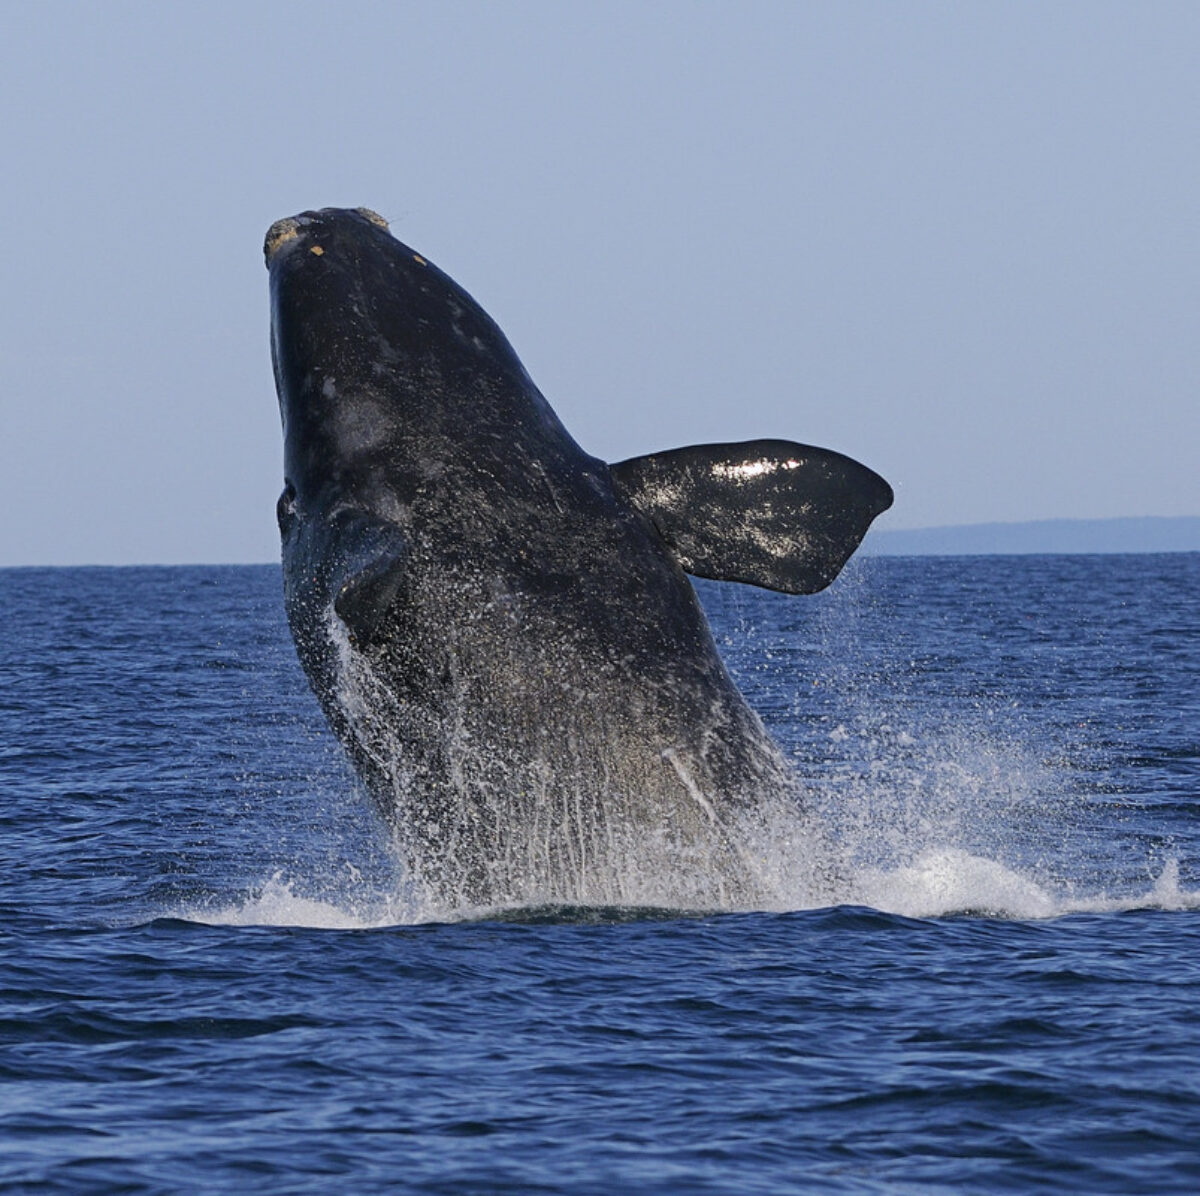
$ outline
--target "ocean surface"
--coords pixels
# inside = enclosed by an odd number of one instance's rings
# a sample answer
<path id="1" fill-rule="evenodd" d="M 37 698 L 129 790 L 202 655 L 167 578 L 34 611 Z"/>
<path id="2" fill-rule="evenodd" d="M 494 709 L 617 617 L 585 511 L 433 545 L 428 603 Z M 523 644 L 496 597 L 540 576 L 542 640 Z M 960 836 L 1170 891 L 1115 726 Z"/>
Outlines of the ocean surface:
<path id="1" fill-rule="evenodd" d="M 277 568 L 4 569 L 0 582 L 0 1188 L 44 1192 L 221 1191 L 487 1193 L 1196 1193 L 1200 1182 L 1200 554 L 1157 555 L 858 559 L 826 594 L 799 599 L 710 582 L 698 586 L 730 669 L 789 755 L 846 868 L 840 903 L 812 909 L 788 896 L 814 845 L 781 840 L 772 855 L 779 898 L 762 911 L 564 908 L 440 911 L 423 908 L 307 689 L 285 626 Z"/>

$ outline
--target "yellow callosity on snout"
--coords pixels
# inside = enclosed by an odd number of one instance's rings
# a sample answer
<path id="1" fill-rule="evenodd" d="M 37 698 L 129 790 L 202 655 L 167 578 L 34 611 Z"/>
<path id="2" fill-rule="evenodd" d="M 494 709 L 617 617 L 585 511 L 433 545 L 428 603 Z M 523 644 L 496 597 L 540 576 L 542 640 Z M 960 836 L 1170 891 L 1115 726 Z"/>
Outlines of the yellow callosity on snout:
<path id="1" fill-rule="evenodd" d="M 284 218 L 274 223 L 269 229 L 265 240 L 264 249 L 265 256 L 269 262 L 283 244 L 299 236 L 301 225 L 293 218 Z"/>
<path id="2" fill-rule="evenodd" d="M 390 231 L 388 222 L 380 215 L 376 212 L 368 208 L 360 207 L 354 210 L 374 224 L 386 231 Z"/>

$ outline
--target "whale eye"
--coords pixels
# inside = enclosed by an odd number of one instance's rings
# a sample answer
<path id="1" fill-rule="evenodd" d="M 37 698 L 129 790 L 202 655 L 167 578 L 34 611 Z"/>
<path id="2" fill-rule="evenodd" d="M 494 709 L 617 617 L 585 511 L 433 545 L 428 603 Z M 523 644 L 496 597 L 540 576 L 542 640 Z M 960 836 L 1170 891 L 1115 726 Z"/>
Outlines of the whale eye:
<path id="1" fill-rule="evenodd" d="M 371 209 L 363 207 L 359 207 L 354 210 L 372 223 L 386 231 L 390 231 L 388 222 L 380 215 Z"/>
<path id="2" fill-rule="evenodd" d="M 277 502 L 276 513 L 277 521 L 281 535 L 287 535 L 295 520 L 296 513 L 295 508 L 295 500 L 296 494 L 294 486 L 288 481 Z"/>

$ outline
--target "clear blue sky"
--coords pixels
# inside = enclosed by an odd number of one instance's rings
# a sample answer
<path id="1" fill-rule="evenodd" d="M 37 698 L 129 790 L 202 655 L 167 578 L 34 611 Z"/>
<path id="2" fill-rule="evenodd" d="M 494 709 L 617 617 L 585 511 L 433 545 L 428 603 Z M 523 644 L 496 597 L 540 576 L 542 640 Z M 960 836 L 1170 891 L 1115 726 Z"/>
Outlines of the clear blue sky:
<path id="1" fill-rule="evenodd" d="M 888 527 L 1042 518 L 1200 514 L 1200 3 L 1130 3 L 587 3 L 5 3 L 0 58 L 4 241 L 0 564 L 275 560 L 274 507 L 281 484 L 281 442 L 269 363 L 262 234 L 274 218 L 323 205 L 368 205 L 472 292 L 504 327 L 533 376 L 584 448 L 609 460 L 692 442 L 777 435 L 843 450 L 881 471 L 898 490 Z"/>

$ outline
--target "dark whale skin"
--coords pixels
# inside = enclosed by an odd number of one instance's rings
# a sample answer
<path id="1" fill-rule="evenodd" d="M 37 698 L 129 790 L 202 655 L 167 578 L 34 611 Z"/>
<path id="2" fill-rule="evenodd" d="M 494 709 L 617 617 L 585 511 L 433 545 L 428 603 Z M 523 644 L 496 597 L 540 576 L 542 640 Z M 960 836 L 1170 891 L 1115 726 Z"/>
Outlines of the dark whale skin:
<path id="1" fill-rule="evenodd" d="M 726 673 L 685 570 L 801 592 L 828 584 L 892 494 L 879 476 L 839 454 L 778 440 L 685 449 L 610 466 L 579 448 L 529 377 L 500 329 L 467 293 L 365 209 L 322 209 L 277 222 L 268 233 L 272 355 L 284 433 L 285 489 L 279 504 L 286 611 L 301 662 L 327 717 L 407 855 L 417 884 L 444 906 L 557 902 L 697 906 L 760 901 L 766 883 L 755 855 L 754 830 L 780 809 L 798 810 L 799 797 L 785 761 Z"/>

